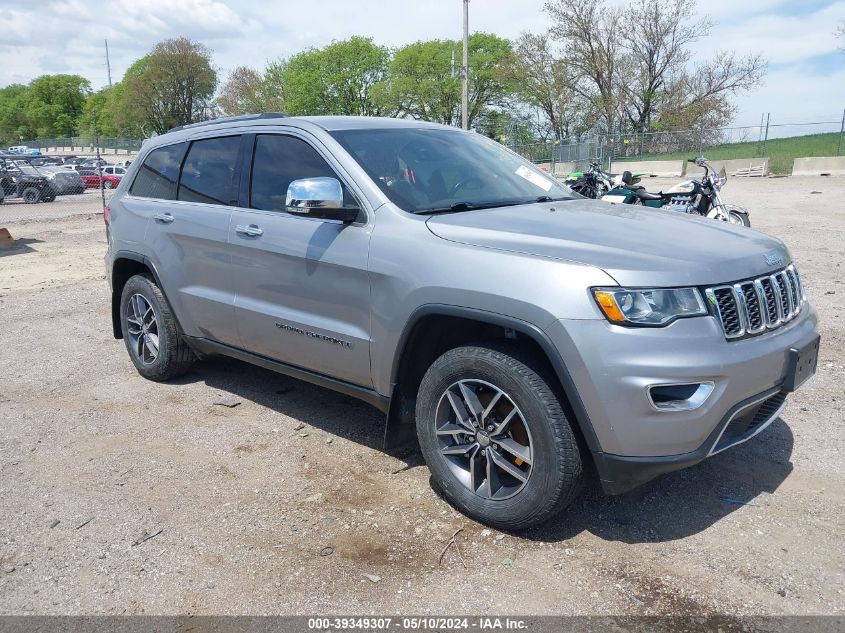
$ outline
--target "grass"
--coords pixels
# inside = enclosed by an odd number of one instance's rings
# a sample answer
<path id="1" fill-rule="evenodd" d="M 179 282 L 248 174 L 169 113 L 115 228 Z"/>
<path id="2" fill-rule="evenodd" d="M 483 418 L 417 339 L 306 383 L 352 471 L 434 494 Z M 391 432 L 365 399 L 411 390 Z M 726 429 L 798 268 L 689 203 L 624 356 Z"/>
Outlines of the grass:
<path id="1" fill-rule="evenodd" d="M 765 144 L 755 141 L 724 144 L 706 148 L 704 154 L 709 160 L 720 160 L 769 156 L 769 173 L 782 174 L 791 174 L 794 159 L 799 157 L 836 156 L 840 134 L 836 132 L 767 140 Z M 628 160 L 683 160 L 694 157 L 690 152 L 676 152 L 672 153 L 646 154 L 640 156 L 620 157 L 614 162 L 622 162 Z M 845 154 L 845 138 L 843 138 L 842 154 Z"/>

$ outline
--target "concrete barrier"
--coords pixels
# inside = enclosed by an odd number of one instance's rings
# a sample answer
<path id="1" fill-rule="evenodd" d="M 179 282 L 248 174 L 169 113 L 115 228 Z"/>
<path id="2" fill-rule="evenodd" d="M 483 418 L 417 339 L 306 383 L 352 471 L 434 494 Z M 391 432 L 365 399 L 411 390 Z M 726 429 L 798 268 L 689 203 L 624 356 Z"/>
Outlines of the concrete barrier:
<path id="1" fill-rule="evenodd" d="M 708 161 L 709 165 L 718 172 L 723 168 L 728 176 L 741 175 L 749 175 L 764 176 L 768 174 L 768 169 L 769 157 L 763 157 L 761 158 L 731 159 L 727 160 L 716 160 Z M 685 162 L 685 175 L 691 178 L 698 178 L 702 177 L 704 173 L 704 169 L 692 163 Z"/>
<path id="2" fill-rule="evenodd" d="M 822 175 L 841 176 L 845 176 L 845 156 L 839 156 L 835 157 L 807 157 L 795 158 L 792 170 L 792 176 L 818 176 Z"/>
<path id="3" fill-rule="evenodd" d="M 633 173 L 642 173 L 650 176 L 667 177 L 679 177 L 683 175 L 684 166 L 684 162 L 679 160 L 672 161 L 618 161 L 613 163 L 612 168 L 613 173 L 620 173 L 627 170 Z"/>

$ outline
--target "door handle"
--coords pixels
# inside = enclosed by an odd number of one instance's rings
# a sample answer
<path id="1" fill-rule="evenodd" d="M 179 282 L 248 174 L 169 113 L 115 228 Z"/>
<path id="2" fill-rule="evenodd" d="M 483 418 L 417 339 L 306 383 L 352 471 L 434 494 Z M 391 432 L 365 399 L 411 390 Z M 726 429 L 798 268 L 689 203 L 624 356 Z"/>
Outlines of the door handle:
<path id="1" fill-rule="evenodd" d="M 154 214 L 154 219 L 159 222 L 163 223 L 168 224 L 174 221 L 174 216 L 169 213 L 160 213 L 155 215 Z"/>
<path id="2" fill-rule="evenodd" d="M 260 237 L 263 233 L 263 229 L 262 229 L 256 225 L 253 224 L 249 225 L 237 225 L 235 230 L 238 234 L 250 237 Z"/>

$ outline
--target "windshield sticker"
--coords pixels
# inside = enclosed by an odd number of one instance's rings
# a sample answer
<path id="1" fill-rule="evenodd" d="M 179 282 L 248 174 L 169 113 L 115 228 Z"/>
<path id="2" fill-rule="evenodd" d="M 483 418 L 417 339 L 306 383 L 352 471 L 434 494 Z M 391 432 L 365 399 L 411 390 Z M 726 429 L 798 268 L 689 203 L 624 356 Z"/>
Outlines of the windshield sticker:
<path id="1" fill-rule="evenodd" d="M 516 169 L 515 173 L 533 184 L 539 187 L 545 191 L 549 191 L 552 187 L 553 183 L 524 165 Z"/>

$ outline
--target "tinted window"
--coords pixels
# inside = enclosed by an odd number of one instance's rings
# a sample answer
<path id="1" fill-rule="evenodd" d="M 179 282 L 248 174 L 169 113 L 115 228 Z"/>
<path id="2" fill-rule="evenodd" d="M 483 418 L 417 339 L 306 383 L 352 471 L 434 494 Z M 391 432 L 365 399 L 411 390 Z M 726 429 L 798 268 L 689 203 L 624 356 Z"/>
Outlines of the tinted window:
<path id="1" fill-rule="evenodd" d="M 147 157 L 139 170 L 130 190 L 131 195 L 143 197 L 165 199 L 176 199 L 176 187 L 181 161 L 185 147 L 184 143 L 174 144 L 153 150 Z"/>
<path id="2" fill-rule="evenodd" d="M 337 178 L 336 174 L 321 156 L 306 142 L 296 137 L 277 135 L 259 135 L 256 139 L 252 174 L 250 206 L 257 209 L 277 211 L 284 211 L 288 186 L 294 180 L 313 177 L 328 177 Z"/>
<path id="3" fill-rule="evenodd" d="M 188 201 L 212 204 L 235 205 L 238 197 L 234 176 L 241 136 L 228 136 L 226 137 L 198 140 L 192 143 L 184 163 L 178 191 L 178 199 Z"/>

